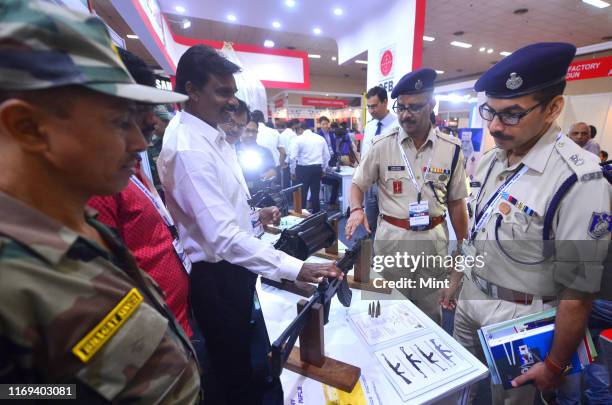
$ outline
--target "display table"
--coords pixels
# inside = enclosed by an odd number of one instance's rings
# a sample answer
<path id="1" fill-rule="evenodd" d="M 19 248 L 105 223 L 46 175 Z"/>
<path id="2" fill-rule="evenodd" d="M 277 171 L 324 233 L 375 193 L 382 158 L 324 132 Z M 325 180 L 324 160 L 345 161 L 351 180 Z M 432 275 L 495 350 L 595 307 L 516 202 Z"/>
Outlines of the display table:
<path id="1" fill-rule="evenodd" d="M 336 172 L 334 167 L 326 172 L 326 174 L 340 178 L 342 183 L 341 190 L 341 212 L 344 214 L 349 206 L 350 194 L 350 190 L 352 182 L 352 178 L 355 170 L 355 168 L 348 166 L 341 166 L 340 172 Z"/>
<path id="2" fill-rule="evenodd" d="M 361 368 L 361 378 L 352 393 L 347 393 L 284 369 L 281 378 L 286 404 L 322 405 L 332 403 L 340 405 L 358 404 L 382 405 L 435 403 L 442 404 L 456 404 L 459 398 L 465 397 L 465 387 L 485 377 L 488 372 L 487 368 L 410 302 L 398 294 L 392 296 L 397 300 L 390 300 L 388 295 L 368 293 L 368 297 L 380 298 L 381 318 L 371 321 L 367 315 L 369 305 L 373 300 L 361 300 L 361 291 L 354 289 L 351 308 L 344 308 L 335 297 L 331 306 L 329 323 L 325 327 L 325 355 Z M 435 340 L 433 344 L 444 343 L 444 347 L 453 353 L 452 367 L 441 362 L 440 370 L 452 368 L 457 363 L 455 371 L 439 371 L 431 366 L 421 365 L 423 371 L 430 374 L 419 381 L 414 370 L 405 370 L 413 383 L 402 388 L 402 381 L 392 383 L 395 374 L 389 370 L 382 358 L 389 356 L 394 364 L 397 360 L 393 356 L 399 345 L 403 345 L 401 350 L 419 349 L 434 352 L 434 346 L 427 347 L 433 336 Z M 303 297 L 258 283 L 257 290 L 271 341 L 275 340 L 296 316 L 296 303 Z M 408 326 L 399 328 L 405 336 L 395 336 L 391 333 L 379 334 L 377 330 L 390 330 L 381 321 L 393 326 L 394 320 L 389 318 L 401 313 L 418 326 L 417 330 Z M 364 337 L 363 325 L 371 327 L 372 336 Z M 327 262 L 323 258 L 311 257 L 308 262 Z M 399 391 L 407 387 L 412 391 L 408 393 Z M 402 321 L 402 325 L 411 323 Z"/>

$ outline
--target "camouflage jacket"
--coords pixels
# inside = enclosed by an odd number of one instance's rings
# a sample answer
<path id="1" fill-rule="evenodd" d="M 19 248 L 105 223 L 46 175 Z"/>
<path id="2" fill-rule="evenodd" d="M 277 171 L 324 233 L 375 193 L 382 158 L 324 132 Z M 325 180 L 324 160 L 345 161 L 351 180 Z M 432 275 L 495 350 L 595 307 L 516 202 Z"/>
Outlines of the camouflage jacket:
<path id="1" fill-rule="evenodd" d="M 77 384 L 77 402 L 90 404 L 113 402 L 192 404 L 200 395 L 198 366 L 190 342 L 164 303 L 160 289 L 148 275 L 137 268 L 135 260 L 119 240 L 104 226 L 88 217 L 89 224 L 96 228 L 110 249 L 111 253 L 38 211 L 0 192 L 0 333 L 0 383 L 64 383 Z"/>

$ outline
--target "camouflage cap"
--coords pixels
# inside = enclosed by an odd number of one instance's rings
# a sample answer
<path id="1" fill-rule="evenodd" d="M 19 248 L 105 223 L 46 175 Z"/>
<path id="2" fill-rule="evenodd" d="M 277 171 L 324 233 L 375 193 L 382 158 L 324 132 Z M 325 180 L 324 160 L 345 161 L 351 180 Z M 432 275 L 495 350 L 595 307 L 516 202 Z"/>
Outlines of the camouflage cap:
<path id="1" fill-rule="evenodd" d="M 80 85 L 105 94 L 151 104 L 184 102 L 188 96 L 137 84 L 124 66 L 103 22 L 97 17 L 72 11 L 46 1 L 36 0 L 0 0 L 0 90 L 36 90 L 71 85 Z"/>

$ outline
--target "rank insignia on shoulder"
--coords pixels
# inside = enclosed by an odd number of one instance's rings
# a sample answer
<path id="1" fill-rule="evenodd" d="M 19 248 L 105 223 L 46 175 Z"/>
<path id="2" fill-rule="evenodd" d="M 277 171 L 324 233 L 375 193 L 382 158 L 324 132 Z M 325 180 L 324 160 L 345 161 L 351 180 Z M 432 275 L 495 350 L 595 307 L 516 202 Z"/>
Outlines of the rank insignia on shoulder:
<path id="1" fill-rule="evenodd" d="M 587 173 L 583 175 L 582 175 L 580 180 L 584 182 L 587 181 L 603 178 L 603 174 L 602 171 L 598 171 L 596 172 Z"/>
<path id="2" fill-rule="evenodd" d="M 481 182 L 475 181 L 473 181 L 469 183 L 470 185 L 470 187 L 481 187 Z"/>
<path id="3" fill-rule="evenodd" d="M 588 228 L 588 234 L 594 239 L 600 239 L 604 236 L 612 231 L 612 215 L 608 213 L 598 212 L 593 212 Z"/>
<path id="4" fill-rule="evenodd" d="M 403 171 L 405 170 L 405 166 L 388 166 L 388 171 Z"/>

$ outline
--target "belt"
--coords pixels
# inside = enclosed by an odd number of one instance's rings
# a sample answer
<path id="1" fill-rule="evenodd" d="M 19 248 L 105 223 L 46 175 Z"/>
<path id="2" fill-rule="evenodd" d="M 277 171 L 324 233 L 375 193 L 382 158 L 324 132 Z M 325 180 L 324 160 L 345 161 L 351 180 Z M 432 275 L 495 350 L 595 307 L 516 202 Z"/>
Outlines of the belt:
<path id="1" fill-rule="evenodd" d="M 488 281 L 472 272 L 470 278 L 474 285 L 485 294 L 492 298 L 517 303 L 517 304 L 530 305 L 533 301 L 535 296 L 531 294 L 525 293 L 502 287 Z M 554 301 L 558 298 L 553 296 L 542 296 L 541 298 L 544 303 Z"/>
<path id="2" fill-rule="evenodd" d="M 382 217 L 384 220 L 398 227 L 408 230 L 413 230 L 410 224 L 410 219 L 401 219 L 386 215 L 383 214 Z M 440 216 L 430 218 L 430 223 L 428 226 L 417 230 L 422 231 L 426 231 L 432 229 L 445 221 L 445 214 Z"/>

